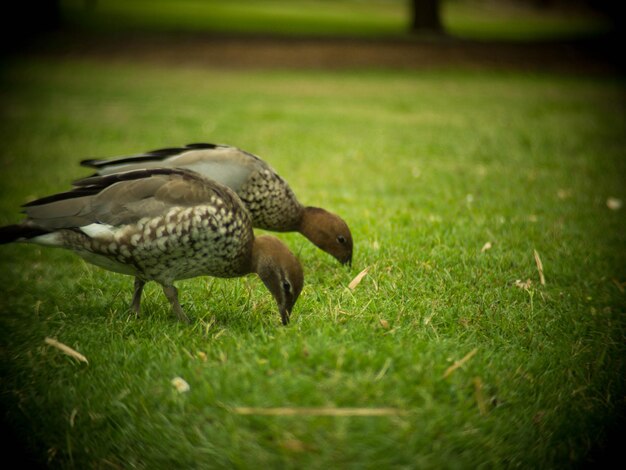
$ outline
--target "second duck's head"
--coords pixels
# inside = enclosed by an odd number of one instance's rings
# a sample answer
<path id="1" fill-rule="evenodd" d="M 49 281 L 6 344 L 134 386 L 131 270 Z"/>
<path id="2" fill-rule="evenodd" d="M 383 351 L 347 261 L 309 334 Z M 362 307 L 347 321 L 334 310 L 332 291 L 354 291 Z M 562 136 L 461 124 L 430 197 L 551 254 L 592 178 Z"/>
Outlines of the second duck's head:
<path id="1" fill-rule="evenodd" d="M 305 207 L 299 231 L 313 243 L 318 247 L 331 255 L 341 263 L 351 265 L 353 252 L 353 242 L 351 233 L 346 222 L 337 215 L 320 208 L 314 207 Z"/>

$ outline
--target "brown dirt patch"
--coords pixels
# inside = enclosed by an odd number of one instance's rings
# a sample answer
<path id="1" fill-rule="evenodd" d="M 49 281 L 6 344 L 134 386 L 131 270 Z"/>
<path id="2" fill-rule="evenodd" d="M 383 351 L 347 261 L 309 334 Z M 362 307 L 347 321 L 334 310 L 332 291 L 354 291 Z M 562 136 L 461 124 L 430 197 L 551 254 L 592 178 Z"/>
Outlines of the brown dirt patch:
<path id="1" fill-rule="evenodd" d="M 468 69 L 484 69 L 519 70 L 535 72 L 623 73 L 623 60 L 616 51 L 614 38 L 601 38 L 585 41 L 528 43 L 467 41 L 450 38 L 410 39 L 404 40 L 374 40 L 331 38 L 232 37 L 191 34 L 168 34 L 160 35 L 130 34 L 111 36 L 88 35 L 67 32 L 54 34 L 34 43 L 23 53 L 61 57 L 89 57 L 99 59 L 129 61 L 141 61 L 161 64 L 235 68 L 290 68 L 357 69 L 364 68 L 427 69 L 447 67 L 456 67 Z"/>

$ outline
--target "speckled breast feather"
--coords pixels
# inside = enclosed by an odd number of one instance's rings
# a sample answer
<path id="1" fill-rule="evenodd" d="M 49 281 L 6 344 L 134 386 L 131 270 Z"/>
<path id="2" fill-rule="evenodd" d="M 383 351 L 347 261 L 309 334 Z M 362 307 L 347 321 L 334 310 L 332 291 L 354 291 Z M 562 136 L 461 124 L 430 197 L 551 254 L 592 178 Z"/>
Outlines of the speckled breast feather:
<path id="1" fill-rule="evenodd" d="M 275 231 L 287 231 L 296 229 L 302 217 L 302 207 L 297 200 L 294 193 L 282 178 L 272 171 L 267 169 L 254 173 L 240 190 L 238 194 L 250 212 L 255 227 Z"/>

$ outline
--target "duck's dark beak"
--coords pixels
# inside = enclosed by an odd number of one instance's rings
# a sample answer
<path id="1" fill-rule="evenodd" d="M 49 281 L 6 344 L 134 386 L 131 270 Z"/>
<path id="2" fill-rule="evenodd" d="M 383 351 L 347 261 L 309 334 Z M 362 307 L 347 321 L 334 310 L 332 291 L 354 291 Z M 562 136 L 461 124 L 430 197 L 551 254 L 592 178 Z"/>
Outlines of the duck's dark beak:
<path id="1" fill-rule="evenodd" d="M 282 323 L 284 326 L 288 325 L 290 320 L 290 316 L 291 312 L 285 308 L 280 308 L 280 312 Z"/>
<path id="2" fill-rule="evenodd" d="M 348 265 L 348 267 L 351 267 L 352 265 L 352 253 L 350 253 L 347 257 L 340 261 L 342 265 Z"/>

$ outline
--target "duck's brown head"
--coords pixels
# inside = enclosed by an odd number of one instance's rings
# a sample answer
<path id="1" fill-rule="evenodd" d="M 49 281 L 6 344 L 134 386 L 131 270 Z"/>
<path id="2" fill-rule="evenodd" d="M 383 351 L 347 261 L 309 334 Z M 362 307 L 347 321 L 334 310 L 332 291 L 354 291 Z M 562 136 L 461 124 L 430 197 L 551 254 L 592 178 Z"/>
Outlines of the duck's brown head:
<path id="1" fill-rule="evenodd" d="M 318 247 L 331 255 L 341 263 L 351 265 L 353 252 L 353 242 L 350 230 L 344 220 L 337 215 L 320 208 L 312 207 L 306 207 L 303 212 L 302 221 L 299 230 L 302 234 Z"/>
<path id="2" fill-rule="evenodd" d="M 287 325 L 293 308 L 303 287 L 304 278 L 301 264 L 283 242 L 273 236 L 263 235 L 255 238 L 252 256 L 252 270 L 257 273 L 276 301 L 283 325 Z"/>

